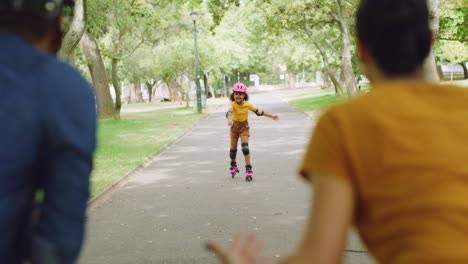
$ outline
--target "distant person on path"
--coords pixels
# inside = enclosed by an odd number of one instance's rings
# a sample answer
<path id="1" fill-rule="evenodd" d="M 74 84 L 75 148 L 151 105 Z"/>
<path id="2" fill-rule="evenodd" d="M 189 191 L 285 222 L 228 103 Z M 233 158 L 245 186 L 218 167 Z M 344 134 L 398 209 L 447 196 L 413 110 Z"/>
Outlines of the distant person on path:
<path id="1" fill-rule="evenodd" d="M 228 126 L 230 126 L 230 155 L 231 163 L 230 172 L 233 178 L 238 171 L 236 159 L 238 142 L 239 138 L 241 138 L 241 147 L 245 158 L 246 176 L 246 181 L 251 181 L 253 176 L 252 165 L 251 165 L 249 145 L 250 129 L 248 121 L 248 111 L 252 111 L 258 116 L 266 116 L 271 118 L 274 120 L 278 120 L 279 116 L 269 114 L 253 106 L 248 100 L 247 88 L 245 84 L 241 83 L 236 83 L 232 89 L 232 93 L 230 97 L 231 103 L 226 114 L 228 121 Z"/>
<path id="2" fill-rule="evenodd" d="M 57 59 L 55 55 L 60 48 L 62 35 L 61 23 L 62 9 L 65 4 L 73 6 L 73 1 L 51 0 L 1 0 L 0 5 L 0 144 L 0 264 L 20 264 L 27 263 L 40 264 L 75 263 L 83 240 L 86 207 L 89 193 L 89 181 L 95 144 L 96 120 L 95 101 L 91 86 L 73 68 Z M 40 204 L 36 204 L 36 193 L 41 189 L 43 194 L 37 197 Z"/>
<path id="3" fill-rule="evenodd" d="M 361 0 L 357 13 L 357 48 L 363 71 L 372 84 L 372 90 L 363 96 L 333 106 L 323 114 L 316 126 L 300 171 L 301 175 L 314 184 L 310 216 L 302 243 L 293 254 L 282 262 L 290 264 L 309 263 L 341 263 L 343 253 L 349 228 L 354 224 L 370 252 L 380 264 L 390 264 L 468 263 L 468 122 L 468 90 L 459 87 L 425 82 L 422 66 L 431 48 L 433 36 L 429 26 L 427 0 Z M 261 248 L 252 236 L 244 243 L 237 236 L 230 250 L 225 250 L 216 244 L 208 245 L 226 263 L 257 263 Z"/>

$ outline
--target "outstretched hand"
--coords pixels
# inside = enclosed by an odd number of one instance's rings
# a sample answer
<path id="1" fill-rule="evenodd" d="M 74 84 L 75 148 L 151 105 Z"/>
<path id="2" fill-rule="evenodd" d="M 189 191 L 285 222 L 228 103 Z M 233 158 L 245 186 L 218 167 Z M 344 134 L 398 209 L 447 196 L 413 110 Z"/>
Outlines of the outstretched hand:
<path id="1" fill-rule="evenodd" d="M 220 247 L 217 243 L 211 242 L 207 242 L 207 249 L 215 253 L 223 264 L 270 264 L 269 260 L 265 257 L 261 256 L 263 248 L 263 244 L 257 241 L 254 234 L 249 234 L 245 242 L 241 242 L 241 234 L 237 233 L 234 237 L 232 245 L 229 249 L 224 249 Z"/>
<path id="2" fill-rule="evenodd" d="M 279 120 L 279 116 L 277 115 L 272 115 L 272 119 L 275 120 Z"/>

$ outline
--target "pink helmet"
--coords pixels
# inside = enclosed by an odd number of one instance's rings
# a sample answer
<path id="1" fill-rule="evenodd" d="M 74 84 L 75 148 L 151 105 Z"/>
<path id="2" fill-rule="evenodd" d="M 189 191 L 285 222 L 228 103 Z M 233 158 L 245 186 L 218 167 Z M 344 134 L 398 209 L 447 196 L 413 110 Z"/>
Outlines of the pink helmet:
<path id="1" fill-rule="evenodd" d="M 233 85 L 235 86 L 232 87 L 232 91 L 235 92 L 239 92 L 246 93 L 247 89 L 246 85 L 242 83 L 239 82 Z"/>

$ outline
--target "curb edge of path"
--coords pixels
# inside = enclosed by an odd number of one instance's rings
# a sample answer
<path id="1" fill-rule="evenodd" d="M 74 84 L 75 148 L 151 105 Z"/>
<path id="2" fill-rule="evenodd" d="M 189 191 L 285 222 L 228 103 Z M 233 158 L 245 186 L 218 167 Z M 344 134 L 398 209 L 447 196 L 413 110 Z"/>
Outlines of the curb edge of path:
<path id="1" fill-rule="evenodd" d="M 141 171 L 148 167 L 156 158 L 167 150 L 171 146 L 179 141 L 198 126 L 202 121 L 207 119 L 214 113 L 208 112 L 206 116 L 201 118 L 201 119 L 183 133 L 173 140 L 167 144 L 159 151 L 154 153 L 145 160 L 142 165 L 140 165 L 134 168 L 126 174 L 94 197 L 88 201 L 87 206 L 87 212 L 91 211 L 102 204 L 106 201 L 112 196 L 114 192 L 118 190 L 131 178 L 138 175 Z"/>

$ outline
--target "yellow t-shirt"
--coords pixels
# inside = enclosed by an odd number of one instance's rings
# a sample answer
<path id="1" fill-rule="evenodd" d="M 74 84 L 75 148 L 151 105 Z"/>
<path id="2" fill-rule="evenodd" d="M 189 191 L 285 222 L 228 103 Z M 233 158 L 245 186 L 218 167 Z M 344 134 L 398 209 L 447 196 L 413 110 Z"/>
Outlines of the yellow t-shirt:
<path id="1" fill-rule="evenodd" d="M 255 111 L 256 109 L 252 104 L 247 101 L 244 101 L 242 106 L 237 103 L 234 101 L 232 101 L 230 107 L 233 112 L 233 119 L 234 121 L 243 122 L 247 120 L 248 118 L 248 111 Z"/>
<path id="2" fill-rule="evenodd" d="M 330 108 L 317 123 L 300 171 L 305 178 L 310 177 L 314 174 L 335 176 L 350 183 L 355 190 L 357 204 L 355 224 L 368 248 L 380 263 L 416 264 L 441 263 L 468 263 L 468 90 L 454 86 L 400 81 L 377 86 L 367 94 Z"/>

